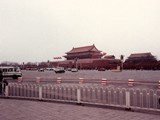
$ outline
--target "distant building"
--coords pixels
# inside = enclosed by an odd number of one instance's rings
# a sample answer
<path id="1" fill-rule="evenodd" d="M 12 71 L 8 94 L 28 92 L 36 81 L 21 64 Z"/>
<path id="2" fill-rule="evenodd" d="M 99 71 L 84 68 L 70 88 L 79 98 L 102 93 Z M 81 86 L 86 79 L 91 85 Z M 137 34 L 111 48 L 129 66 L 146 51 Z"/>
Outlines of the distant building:
<path id="1" fill-rule="evenodd" d="M 156 56 L 153 56 L 150 52 L 148 53 L 141 53 L 131 54 L 128 58 L 128 60 L 127 58 L 125 62 L 135 63 L 138 62 L 153 62 L 157 61 L 155 57 Z"/>
<path id="2" fill-rule="evenodd" d="M 52 64 L 55 68 L 57 66 L 66 68 L 70 68 L 87 69 L 96 69 L 100 68 L 113 69 L 117 68 L 118 65 L 119 67 L 121 62 L 120 59 L 114 59 L 116 58 L 112 55 L 113 56 L 106 56 L 103 58 L 104 55 L 106 55 L 106 53 L 104 53 L 96 48 L 94 44 L 90 46 L 85 46 L 81 47 L 73 48 L 68 52 L 66 52 L 66 55 L 62 57 L 64 57 L 67 59 L 63 61 L 52 62 Z"/>
<path id="3" fill-rule="evenodd" d="M 94 43 L 92 46 L 88 46 L 75 48 L 71 48 L 73 49 L 68 52 L 65 53 L 68 54 L 64 56 L 67 60 L 82 59 L 91 59 L 100 58 L 104 55 L 100 52 L 103 52 L 99 50 L 95 47 Z"/>
<path id="4" fill-rule="evenodd" d="M 147 53 L 140 53 L 132 54 L 125 60 L 124 65 L 124 69 L 137 69 L 135 70 L 143 69 L 147 70 L 154 69 L 152 70 L 159 69 L 158 66 L 158 62 L 155 56 L 154 56 L 149 52 Z"/>

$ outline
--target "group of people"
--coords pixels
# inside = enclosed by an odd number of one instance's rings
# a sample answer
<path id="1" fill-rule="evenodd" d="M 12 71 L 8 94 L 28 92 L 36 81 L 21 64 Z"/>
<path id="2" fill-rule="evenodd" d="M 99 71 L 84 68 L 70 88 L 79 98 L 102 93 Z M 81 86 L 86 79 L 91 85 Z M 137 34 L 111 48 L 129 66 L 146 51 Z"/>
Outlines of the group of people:
<path id="1" fill-rule="evenodd" d="M 5 87 L 9 84 L 8 83 L 6 79 L 3 79 L 3 71 L 0 70 L 0 95 L 4 95 L 5 91 Z"/>

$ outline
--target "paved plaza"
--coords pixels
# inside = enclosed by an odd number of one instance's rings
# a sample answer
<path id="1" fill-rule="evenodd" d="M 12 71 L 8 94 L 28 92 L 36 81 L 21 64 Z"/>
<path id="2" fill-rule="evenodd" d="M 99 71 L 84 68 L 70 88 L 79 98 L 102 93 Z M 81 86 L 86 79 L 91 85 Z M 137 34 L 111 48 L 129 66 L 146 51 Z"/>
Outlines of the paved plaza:
<path id="1" fill-rule="evenodd" d="M 0 97 L 0 120 L 160 120 L 160 113 L 159 115 L 157 114 L 146 113 L 136 112 L 121 110 L 110 109 L 97 107 L 81 106 L 79 105 L 59 103 L 50 102 L 34 101 L 23 100 L 7 99 L 1 99 Z"/>

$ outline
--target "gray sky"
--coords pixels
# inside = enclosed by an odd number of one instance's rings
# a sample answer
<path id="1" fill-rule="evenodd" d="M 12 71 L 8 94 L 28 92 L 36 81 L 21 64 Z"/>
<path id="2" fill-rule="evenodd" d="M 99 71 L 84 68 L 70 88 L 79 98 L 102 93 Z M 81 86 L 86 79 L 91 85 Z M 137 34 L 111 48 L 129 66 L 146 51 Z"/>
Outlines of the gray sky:
<path id="1" fill-rule="evenodd" d="M 0 0 L 0 62 L 5 61 L 12 61 L 21 63 L 24 62 L 35 62 L 46 61 L 48 60 L 53 61 L 53 57 L 57 57 L 65 55 L 65 52 L 69 51 L 74 47 L 88 46 L 89 45 L 95 44 L 96 47 L 109 55 L 114 54 L 118 59 L 121 54 L 124 54 L 126 59 L 131 53 L 151 52 L 154 55 L 160 60 L 160 0 Z"/>

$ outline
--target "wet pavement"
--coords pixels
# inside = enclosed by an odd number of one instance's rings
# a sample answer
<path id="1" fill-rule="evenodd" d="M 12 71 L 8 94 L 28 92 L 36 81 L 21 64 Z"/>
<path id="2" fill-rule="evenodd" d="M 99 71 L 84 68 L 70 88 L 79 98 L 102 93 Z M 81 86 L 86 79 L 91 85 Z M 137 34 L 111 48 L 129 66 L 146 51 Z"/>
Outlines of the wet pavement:
<path id="1" fill-rule="evenodd" d="M 4 99 L 0 98 L 0 120 L 143 120 L 160 120 L 160 114 L 156 114 L 137 112 L 129 111 L 113 109 L 96 107 L 86 106 L 82 106 L 74 104 L 60 103 L 51 102 L 35 101 L 26 100 L 8 99 Z"/>

